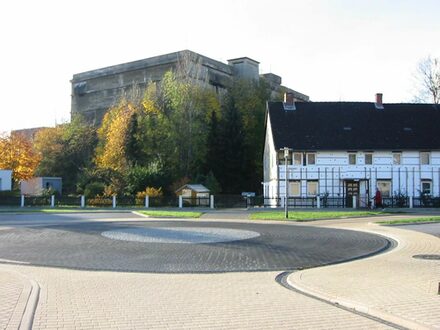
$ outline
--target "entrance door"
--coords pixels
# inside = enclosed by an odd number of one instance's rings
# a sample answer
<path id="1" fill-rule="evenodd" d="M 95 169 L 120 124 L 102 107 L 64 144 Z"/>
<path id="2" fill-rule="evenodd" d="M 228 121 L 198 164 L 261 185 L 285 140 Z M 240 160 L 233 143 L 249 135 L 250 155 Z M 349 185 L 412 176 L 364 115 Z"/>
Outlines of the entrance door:
<path id="1" fill-rule="evenodd" d="M 346 189 L 345 193 L 346 197 L 346 206 L 350 208 L 351 207 L 353 207 L 353 196 L 356 196 L 357 204 L 358 206 L 359 204 L 359 182 L 357 181 L 346 181 Z"/>

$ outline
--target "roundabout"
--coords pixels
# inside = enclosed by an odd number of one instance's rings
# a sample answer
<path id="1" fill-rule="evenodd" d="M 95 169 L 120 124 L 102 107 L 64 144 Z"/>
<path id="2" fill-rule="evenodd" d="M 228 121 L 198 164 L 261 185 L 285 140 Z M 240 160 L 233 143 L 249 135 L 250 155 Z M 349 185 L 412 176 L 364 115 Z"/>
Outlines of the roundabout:
<path id="1" fill-rule="evenodd" d="M 7 261 L 42 266 L 89 270 L 164 273 L 205 273 L 294 270 L 338 263 L 379 253 L 390 247 L 390 242 L 382 236 L 353 231 L 313 227 L 302 225 L 241 222 L 157 220 L 146 221 L 130 214 L 125 221 L 120 221 L 121 215 L 107 214 L 98 216 L 94 214 L 82 215 L 69 214 L 69 222 L 57 215 L 32 215 L 43 220 L 52 219 L 43 225 L 25 226 L 13 226 L 0 230 L 0 258 Z"/>

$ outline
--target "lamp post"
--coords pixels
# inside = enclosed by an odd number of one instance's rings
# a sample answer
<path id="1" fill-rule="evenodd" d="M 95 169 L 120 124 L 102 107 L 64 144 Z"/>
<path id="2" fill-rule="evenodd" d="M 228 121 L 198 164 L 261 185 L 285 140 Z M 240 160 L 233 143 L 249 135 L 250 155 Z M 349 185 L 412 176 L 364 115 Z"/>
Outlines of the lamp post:
<path id="1" fill-rule="evenodd" d="M 285 208 L 285 218 L 288 219 L 288 161 L 289 153 L 290 149 L 288 147 L 284 147 L 283 149 L 284 151 L 285 169 L 285 200 L 284 204 Z"/>

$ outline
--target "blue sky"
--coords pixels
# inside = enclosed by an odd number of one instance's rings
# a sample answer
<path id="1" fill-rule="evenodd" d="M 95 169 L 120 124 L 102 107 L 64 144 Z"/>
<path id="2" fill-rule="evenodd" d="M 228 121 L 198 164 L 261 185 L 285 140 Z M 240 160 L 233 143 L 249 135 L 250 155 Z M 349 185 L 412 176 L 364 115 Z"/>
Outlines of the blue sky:
<path id="1" fill-rule="evenodd" d="M 308 95 L 315 101 L 372 101 L 376 92 L 384 93 L 384 102 L 407 102 L 412 100 L 416 92 L 413 75 L 419 60 L 429 55 L 440 57 L 440 1 L 428 0 L 381 1 L 377 0 L 251 1 L 226 0 L 214 2 L 193 0 L 181 1 L 162 0 L 158 2 L 136 0 L 114 1 L 93 1 L 17 0 L 0 2 L 0 25 L 2 48 L 0 54 L 1 90 L 0 131 L 41 126 L 50 126 L 70 119 L 70 80 L 73 74 L 102 67 L 131 61 L 185 49 L 191 50 L 224 62 L 231 58 L 247 56 L 259 61 L 261 73 L 272 72 L 281 76 L 285 85 Z"/>

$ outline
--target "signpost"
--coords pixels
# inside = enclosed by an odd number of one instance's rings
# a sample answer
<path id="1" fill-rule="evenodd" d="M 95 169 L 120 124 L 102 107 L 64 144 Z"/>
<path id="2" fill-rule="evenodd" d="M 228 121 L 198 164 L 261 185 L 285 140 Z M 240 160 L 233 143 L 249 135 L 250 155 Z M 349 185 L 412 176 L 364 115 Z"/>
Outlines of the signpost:
<path id="1" fill-rule="evenodd" d="M 290 149 L 287 147 L 285 147 L 281 150 L 284 150 L 285 169 L 285 200 L 284 204 L 285 210 L 285 218 L 288 219 L 288 160 Z"/>

